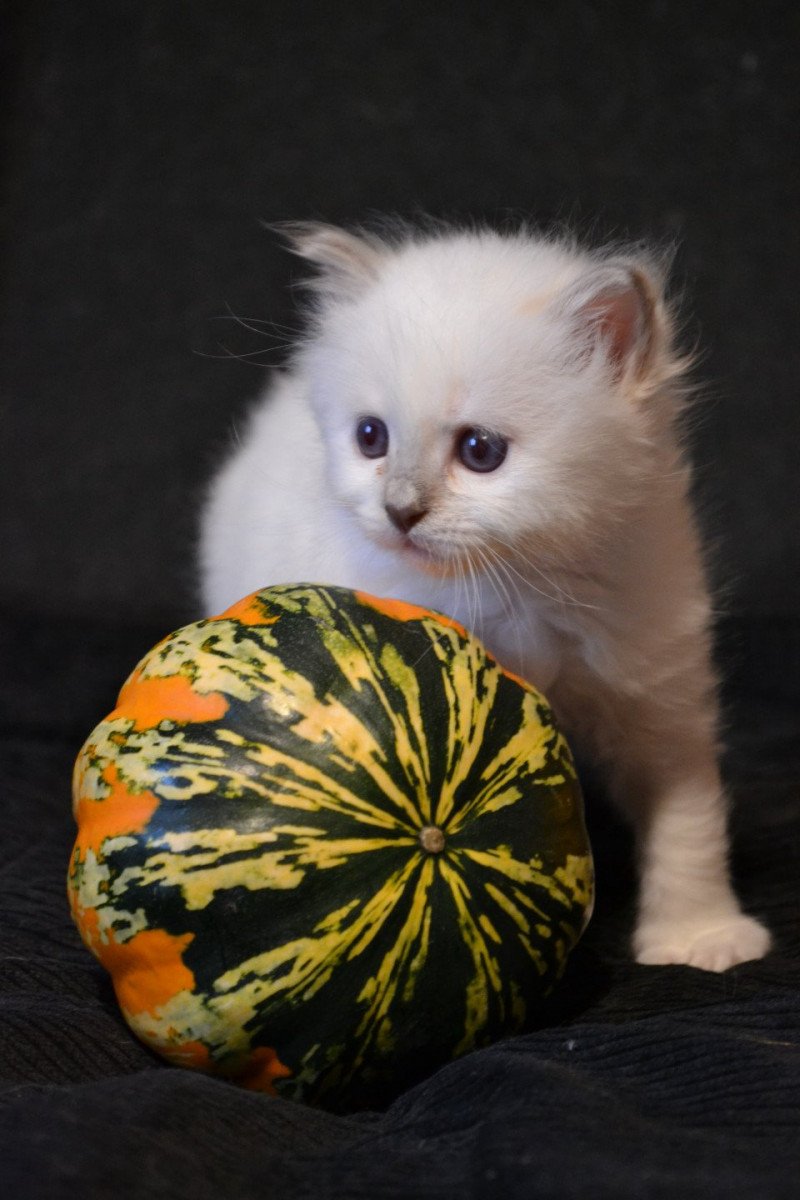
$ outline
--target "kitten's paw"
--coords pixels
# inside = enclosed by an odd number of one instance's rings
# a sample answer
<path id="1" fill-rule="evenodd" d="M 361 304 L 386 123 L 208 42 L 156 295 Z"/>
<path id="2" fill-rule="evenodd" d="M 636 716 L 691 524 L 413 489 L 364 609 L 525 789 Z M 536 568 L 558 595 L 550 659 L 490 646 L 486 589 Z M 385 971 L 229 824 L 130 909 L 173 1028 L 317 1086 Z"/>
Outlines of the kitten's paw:
<path id="1" fill-rule="evenodd" d="M 638 928 L 633 940 L 637 962 L 648 965 L 683 964 L 707 971 L 721 972 L 738 963 L 762 958 L 770 947 L 770 934 L 758 921 L 741 913 L 737 913 L 715 922 L 672 924 L 647 923 Z"/>

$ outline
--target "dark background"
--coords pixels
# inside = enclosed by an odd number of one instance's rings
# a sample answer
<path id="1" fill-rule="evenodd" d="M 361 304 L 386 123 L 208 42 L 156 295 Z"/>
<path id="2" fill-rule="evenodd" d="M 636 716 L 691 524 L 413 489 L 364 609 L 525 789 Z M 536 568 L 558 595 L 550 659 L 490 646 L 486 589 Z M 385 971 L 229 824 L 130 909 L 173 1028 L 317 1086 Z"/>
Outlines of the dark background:
<path id="1" fill-rule="evenodd" d="M 315 217 L 351 223 L 377 212 L 568 222 L 591 238 L 611 233 L 678 243 L 675 283 L 686 298 L 687 338 L 704 352 L 697 374 L 703 397 L 692 434 L 704 517 L 717 549 L 717 575 L 729 611 L 796 615 L 800 609 L 800 516 L 795 477 L 800 415 L 795 281 L 800 275 L 800 223 L 797 218 L 798 19 L 791 3 L 504 3 L 496 4 L 159 3 L 82 0 L 74 4 L 21 4 L 6 49 L 5 87 L 9 103 L 1 371 L 0 606 L 71 617 L 87 613 L 172 624 L 192 610 L 192 542 L 201 487 L 244 404 L 262 385 L 265 367 L 204 355 L 254 352 L 258 364 L 279 359 L 281 338 L 242 331 L 225 314 L 297 326 L 289 282 L 301 272 L 260 221 Z"/>
<path id="2" fill-rule="evenodd" d="M 4 237 L 0 307 L 0 1180 L 18 1200 L 68 1197 L 363 1200 L 710 1198 L 772 1200 L 796 1197 L 800 1085 L 800 514 L 795 480 L 800 428 L 797 313 L 800 9 L 792 2 L 706 2 L 292 3 L 197 0 L 28 1 L 0 9 Z M 193 545 L 202 486 L 298 318 L 290 284 L 303 273 L 260 222 L 312 217 L 347 223 L 385 212 L 568 224 L 589 238 L 611 235 L 676 242 L 675 291 L 683 296 L 687 344 L 700 344 L 699 401 L 689 429 L 702 520 L 712 545 L 727 729 L 725 768 L 733 800 L 733 869 L 746 908 L 767 920 L 776 940 L 770 956 L 718 976 L 680 967 L 640 968 L 629 957 L 634 888 L 630 845 L 587 778 L 598 879 L 597 913 L 538 1029 L 454 1063 L 380 1113 L 336 1118 L 163 1066 L 124 1027 L 106 977 L 82 946 L 68 916 L 63 883 L 73 836 L 68 781 L 75 753 L 138 657 L 170 628 L 195 615 Z"/>

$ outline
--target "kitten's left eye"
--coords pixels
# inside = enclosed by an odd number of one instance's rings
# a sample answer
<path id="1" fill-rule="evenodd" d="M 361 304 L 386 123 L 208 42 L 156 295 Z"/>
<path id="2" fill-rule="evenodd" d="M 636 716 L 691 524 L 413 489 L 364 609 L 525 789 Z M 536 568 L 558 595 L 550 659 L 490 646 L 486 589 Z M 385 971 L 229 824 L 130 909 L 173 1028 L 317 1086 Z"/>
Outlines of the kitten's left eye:
<path id="1" fill-rule="evenodd" d="M 361 453 L 367 458 L 378 458 L 386 455 L 388 448 L 389 436 L 387 426 L 380 418 L 372 417 L 365 417 L 360 419 L 356 427 L 356 439 Z"/>
<path id="2" fill-rule="evenodd" d="M 506 458 L 509 443 L 503 436 L 482 428 L 471 427 L 466 429 L 459 435 L 456 446 L 457 453 L 461 463 L 471 471 L 484 473 L 496 470 Z"/>

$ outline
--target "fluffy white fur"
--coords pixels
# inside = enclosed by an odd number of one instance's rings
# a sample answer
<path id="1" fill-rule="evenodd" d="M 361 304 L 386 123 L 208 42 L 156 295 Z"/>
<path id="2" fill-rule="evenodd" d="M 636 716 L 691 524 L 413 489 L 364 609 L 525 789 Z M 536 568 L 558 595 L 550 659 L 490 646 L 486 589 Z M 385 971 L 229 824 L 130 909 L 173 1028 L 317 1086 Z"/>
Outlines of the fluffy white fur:
<path id="1" fill-rule="evenodd" d="M 312 325 L 288 372 L 278 377 L 211 489 L 200 538 L 203 605 L 210 614 L 268 583 L 319 581 L 438 607 L 476 632 L 501 662 L 544 690 L 567 730 L 606 765 L 614 795 L 637 829 L 642 889 L 633 949 L 641 963 L 686 963 L 715 972 L 766 953 L 770 938 L 760 923 L 742 913 L 728 881 L 727 805 L 717 768 L 715 680 L 709 657 L 710 609 L 697 535 L 688 500 L 689 473 L 676 433 L 685 363 L 676 352 L 658 263 L 636 252 L 593 252 L 523 232 L 406 231 L 386 239 L 316 225 L 292 229 L 293 249 L 318 267 Z M 453 450 L 465 428 L 487 429 L 508 439 L 508 457 L 495 471 L 479 474 L 463 466 Z M 390 432 L 387 455 L 371 459 L 360 453 L 354 430 L 362 417 L 381 418 Z M 417 515 L 405 533 L 391 521 L 386 505 Z"/>

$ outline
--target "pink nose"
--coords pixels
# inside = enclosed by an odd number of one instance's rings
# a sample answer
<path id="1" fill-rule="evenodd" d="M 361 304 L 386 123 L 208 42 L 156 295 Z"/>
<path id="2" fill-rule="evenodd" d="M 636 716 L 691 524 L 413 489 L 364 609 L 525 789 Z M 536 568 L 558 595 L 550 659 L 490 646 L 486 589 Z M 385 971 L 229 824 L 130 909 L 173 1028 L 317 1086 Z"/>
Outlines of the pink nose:
<path id="1" fill-rule="evenodd" d="M 406 533 L 426 515 L 427 511 L 412 505 L 399 507 L 386 503 L 385 508 L 391 521 L 401 532 Z"/>

